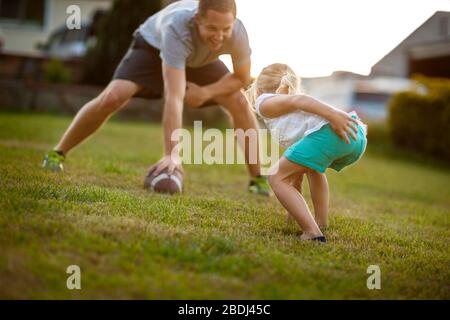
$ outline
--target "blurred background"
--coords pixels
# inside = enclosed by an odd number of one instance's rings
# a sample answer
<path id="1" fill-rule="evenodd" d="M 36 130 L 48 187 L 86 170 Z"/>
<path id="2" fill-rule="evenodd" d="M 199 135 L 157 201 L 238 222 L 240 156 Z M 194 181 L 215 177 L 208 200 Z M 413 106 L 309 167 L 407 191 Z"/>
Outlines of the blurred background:
<path id="1" fill-rule="evenodd" d="M 289 63 L 302 78 L 302 85 L 306 93 L 345 110 L 356 110 L 363 119 L 370 124 L 369 139 L 387 142 L 450 161 L 450 138 L 436 134 L 450 131 L 450 2 L 438 0 L 430 1 L 362 1 L 346 0 L 337 2 L 328 0 L 310 1 L 278 0 L 276 7 L 271 0 L 237 0 L 238 16 L 246 24 L 252 47 L 252 75 L 256 76 L 265 65 L 275 62 Z M 128 48 L 134 30 L 148 17 L 173 1 L 154 0 L 0 0 L 0 109 L 18 112 L 50 112 L 60 114 L 74 114 L 85 103 L 97 95 L 110 80 L 115 68 Z M 134 99 L 129 106 L 119 113 L 116 118 L 159 122 L 161 118 L 161 101 Z M 194 120 L 202 120 L 206 125 L 217 126 L 227 118 L 220 108 L 209 108 L 201 111 L 186 109 L 184 115 L 187 125 Z M 78 5 L 81 11 L 81 30 L 69 30 L 66 25 L 69 5 Z M 224 56 L 223 61 L 231 67 L 230 59 Z"/>
<path id="2" fill-rule="evenodd" d="M 276 62 L 288 63 L 301 76 L 304 92 L 344 110 L 356 110 L 369 127 L 367 151 L 358 163 L 338 174 L 329 169 L 327 176 L 330 182 L 330 226 L 325 232 L 330 244 L 322 247 L 298 242 L 298 226 L 284 224 L 285 211 L 275 197 L 266 200 L 245 192 L 248 182 L 245 165 L 186 165 L 185 194 L 171 198 L 142 189 L 142 182 L 149 165 L 160 159 L 163 142 L 161 123 L 162 102 L 135 98 L 67 159 L 65 172 L 61 175 L 39 170 L 44 154 L 52 148 L 80 108 L 103 90 L 129 46 L 135 29 L 151 15 L 167 5 L 170 1 L 146 0 L 0 0 L 0 253 L 0 298 L 13 299 L 401 299 L 450 299 L 450 293 L 450 187 L 450 0 L 237 0 L 238 16 L 246 25 L 252 48 L 252 77 L 256 76 L 265 65 Z M 189 128 L 193 120 L 203 120 L 203 127 L 225 128 L 231 125 L 220 107 L 199 110 L 184 108 L 184 124 Z M 81 266 L 83 290 L 67 290 L 68 265 Z M 367 290 L 368 265 L 381 267 L 382 290 Z M 72 4 L 80 7 L 81 30 L 69 30 L 66 24 Z M 306 182 L 305 199 L 313 207 Z M 212 150 L 204 135 L 203 148 Z M 229 57 L 221 57 L 229 65 Z"/>

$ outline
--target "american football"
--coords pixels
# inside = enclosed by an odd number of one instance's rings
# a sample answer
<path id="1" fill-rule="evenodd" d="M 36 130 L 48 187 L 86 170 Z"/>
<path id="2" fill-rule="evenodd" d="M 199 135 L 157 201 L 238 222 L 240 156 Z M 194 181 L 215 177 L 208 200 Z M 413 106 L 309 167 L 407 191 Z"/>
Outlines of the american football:
<path id="1" fill-rule="evenodd" d="M 166 169 L 155 175 L 152 171 L 147 175 L 144 182 L 144 187 L 150 190 L 155 192 L 173 194 L 178 193 L 182 193 L 183 189 L 183 172 L 177 169 L 170 175 L 168 173 Z"/>

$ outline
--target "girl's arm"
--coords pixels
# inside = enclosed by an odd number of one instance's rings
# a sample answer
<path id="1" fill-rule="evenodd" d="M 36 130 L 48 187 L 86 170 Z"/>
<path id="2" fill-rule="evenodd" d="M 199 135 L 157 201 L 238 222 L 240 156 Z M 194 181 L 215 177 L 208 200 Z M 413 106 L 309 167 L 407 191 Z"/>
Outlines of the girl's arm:
<path id="1" fill-rule="evenodd" d="M 358 123 L 356 119 L 353 118 L 344 112 L 307 95 L 278 95 L 265 99 L 260 106 L 260 114 L 267 118 L 275 118 L 290 113 L 301 110 L 302 111 L 315 114 L 329 121 L 334 131 L 340 136 L 349 144 L 350 142 L 347 136 L 348 133 L 355 141 L 357 130 L 354 125 Z"/>

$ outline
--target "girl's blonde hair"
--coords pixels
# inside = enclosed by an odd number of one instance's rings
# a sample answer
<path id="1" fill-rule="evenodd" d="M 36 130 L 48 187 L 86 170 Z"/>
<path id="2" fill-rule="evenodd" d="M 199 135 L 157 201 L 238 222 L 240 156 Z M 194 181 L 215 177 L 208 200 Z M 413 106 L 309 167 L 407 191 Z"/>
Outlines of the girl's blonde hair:
<path id="1" fill-rule="evenodd" d="M 255 102 L 259 95 L 266 93 L 279 93 L 292 95 L 295 94 L 299 94 L 301 90 L 300 84 L 301 80 L 287 64 L 275 63 L 264 68 L 256 79 L 245 92 L 245 94 L 252 108 L 255 108 Z"/>

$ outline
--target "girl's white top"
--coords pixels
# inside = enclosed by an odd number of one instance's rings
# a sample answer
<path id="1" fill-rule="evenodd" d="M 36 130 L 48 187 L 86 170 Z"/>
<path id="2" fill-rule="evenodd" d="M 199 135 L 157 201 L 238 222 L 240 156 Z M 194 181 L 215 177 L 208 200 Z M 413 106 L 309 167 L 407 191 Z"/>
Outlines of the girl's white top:
<path id="1" fill-rule="evenodd" d="M 317 115 L 305 112 L 300 110 L 295 112 L 289 113 L 276 118 L 265 118 L 260 112 L 260 104 L 268 98 L 280 95 L 282 94 L 262 94 L 257 99 L 255 105 L 256 112 L 264 121 L 268 130 L 272 133 L 271 134 L 282 147 L 288 147 L 297 141 L 310 134 L 321 129 L 325 125 L 329 123 L 327 120 Z M 361 121 L 360 125 L 366 135 L 366 126 Z M 356 115 L 356 112 L 350 112 L 349 115 Z"/>

